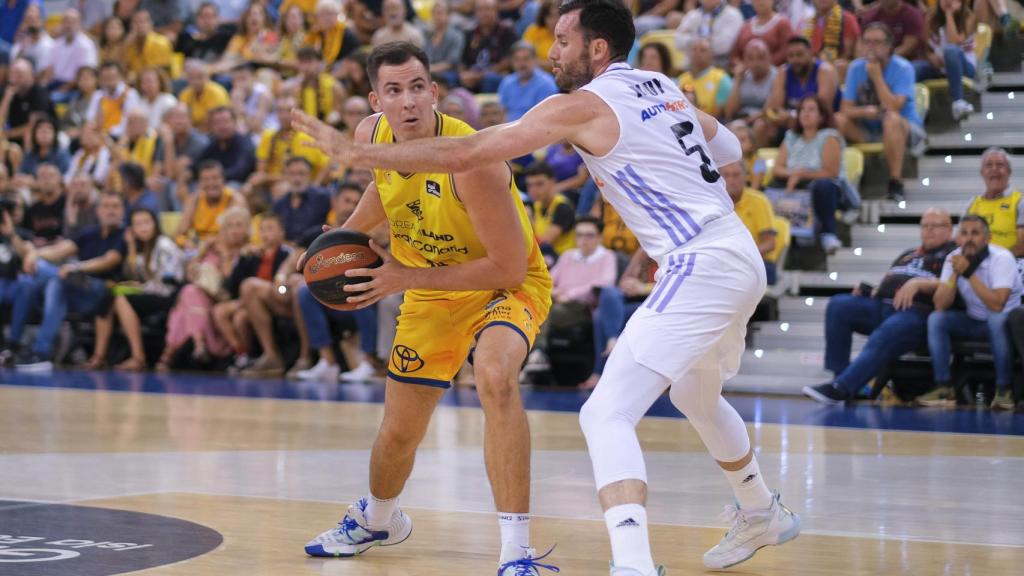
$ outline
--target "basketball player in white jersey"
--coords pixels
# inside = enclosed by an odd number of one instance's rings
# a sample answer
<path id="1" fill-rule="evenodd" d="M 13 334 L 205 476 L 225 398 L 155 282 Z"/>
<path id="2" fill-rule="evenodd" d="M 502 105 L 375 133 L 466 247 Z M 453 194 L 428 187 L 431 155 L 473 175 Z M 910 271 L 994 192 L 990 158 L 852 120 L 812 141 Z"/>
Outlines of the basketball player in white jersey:
<path id="1" fill-rule="evenodd" d="M 518 120 L 459 138 L 432 138 L 381 146 L 353 144 L 317 120 L 300 114 L 295 126 L 313 136 L 323 150 L 352 164 L 407 171 L 460 172 L 485 163 L 518 157 L 566 139 L 579 151 L 600 189 L 659 267 L 657 285 L 649 298 L 627 324 L 596 388 L 580 415 L 611 540 L 613 576 L 662 576 L 665 570 L 653 563 L 647 530 L 645 465 L 634 427 L 664 390 L 695 428 L 734 491 L 736 505 L 726 507 L 733 524 L 721 542 L 703 556 L 707 568 L 725 568 L 747 560 L 761 547 L 785 543 L 799 535 L 800 520 L 764 484 L 743 420 L 721 396 L 722 383 L 737 372 L 744 345 L 745 326 L 765 289 L 765 270 L 756 246 L 735 212 L 716 167 L 742 160 L 739 140 L 713 118 L 695 109 L 666 75 L 631 69 L 625 62 L 635 37 L 631 13 L 616 0 L 569 0 L 561 6 L 555 42 L 549 54 L 558 85 L 568 93 L 547 99 Z M 382 297 L 390 281 L 373 270 L 353 270 L 349 275 L 373 277 L 369 282 L 347 288 L 368 293 L 356 299 L 368 304 Z"/>

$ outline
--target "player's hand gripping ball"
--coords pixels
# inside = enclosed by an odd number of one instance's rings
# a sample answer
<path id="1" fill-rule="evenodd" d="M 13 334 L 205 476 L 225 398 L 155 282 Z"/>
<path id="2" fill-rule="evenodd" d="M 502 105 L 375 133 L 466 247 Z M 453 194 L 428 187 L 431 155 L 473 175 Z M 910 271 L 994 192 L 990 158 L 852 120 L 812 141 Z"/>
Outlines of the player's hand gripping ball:
<path id="1" fill-rule="evenodd" d="M 303 269 L 303 276 L 310 291 L 317 300 L 329 308 L 345 311 L 356 309 L 357 303 L 347 303 L 348 297 L 358 296 L 364 292 L 345 292 L 345 285 L 358 284 L 370 281 L 368 277 L 346 277 L 345 272 L 350 269 L 375 268 L 381 266 L 383 262 L 379 255 L 371 248 L 369 237 L 357 231 L 342 229 L 334 229 L 319 235 L 306 251 Z"/>

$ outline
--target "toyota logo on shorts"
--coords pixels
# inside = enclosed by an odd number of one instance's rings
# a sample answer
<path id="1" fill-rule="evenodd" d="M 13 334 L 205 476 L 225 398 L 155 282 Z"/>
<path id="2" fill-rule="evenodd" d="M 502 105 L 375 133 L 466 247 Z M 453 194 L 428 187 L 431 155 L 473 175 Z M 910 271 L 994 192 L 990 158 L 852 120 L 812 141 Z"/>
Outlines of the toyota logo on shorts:
<path id="1" fill-rule="evenodd" d="M 403 345 L 396 345 L 393 350 L 392 355 L 392 362 L 399 371 L 403 373 L 408 373 L 415 372 L 422 368 L 425 363 L 418 353 L 413 349 Z"/>

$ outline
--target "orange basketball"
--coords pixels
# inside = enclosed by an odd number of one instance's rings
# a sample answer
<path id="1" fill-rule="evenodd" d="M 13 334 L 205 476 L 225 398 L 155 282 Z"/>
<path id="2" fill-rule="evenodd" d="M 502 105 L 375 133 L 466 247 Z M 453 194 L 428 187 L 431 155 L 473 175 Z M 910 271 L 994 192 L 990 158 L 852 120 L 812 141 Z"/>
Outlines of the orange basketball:
<path id="1" fill-rule="evenodd" d="M 335 310 L 352 310 L 356 305 L 347 303 L 347 297 L 360 295 L 362 292 L 345 292 L 344 287 L 349 284 L 357 284 L 368 281 L 367 277 L 346 277 L 345 272 L 351 269 L 376 268 L 382 264 L 382 260 L 369 245 L 369 237 L 357 231 L 341 229 L 335 229 L 322 234 L 310 245 L 306 253 L 303 274 L 306 283 L 313 296 L 324 305 Z"/>

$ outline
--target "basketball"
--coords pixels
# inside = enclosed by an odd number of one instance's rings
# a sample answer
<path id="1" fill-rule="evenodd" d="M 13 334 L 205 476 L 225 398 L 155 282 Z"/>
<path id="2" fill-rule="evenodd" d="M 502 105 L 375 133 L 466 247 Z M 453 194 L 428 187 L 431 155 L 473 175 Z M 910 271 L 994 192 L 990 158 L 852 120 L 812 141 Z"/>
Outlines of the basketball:
<path id="1" fill-rule="evenodd" d="M 358 296 L 362 292 L 345 292 L 344 287 L 349 284 L 357 284 L 368 281 L 367 277 L 346 277 L 345 272 L 351 269 L 368 268 L 376 268 L 382 264 L 382 260 L 369 244 L 369 237 L 357 231 L 341 229 L 335 229 L 322 234 L 308 247 L 303 268 L 303 276 L 310 291 L 317 300 L 328 307 L 337 310 L 353 310 L 356 305 L 347 303 L 347 296 Z"/>

